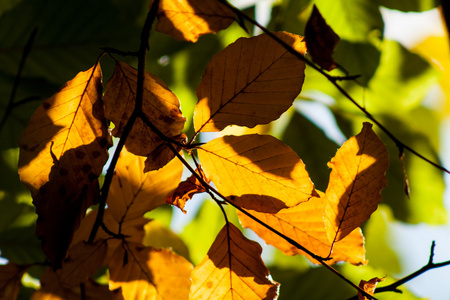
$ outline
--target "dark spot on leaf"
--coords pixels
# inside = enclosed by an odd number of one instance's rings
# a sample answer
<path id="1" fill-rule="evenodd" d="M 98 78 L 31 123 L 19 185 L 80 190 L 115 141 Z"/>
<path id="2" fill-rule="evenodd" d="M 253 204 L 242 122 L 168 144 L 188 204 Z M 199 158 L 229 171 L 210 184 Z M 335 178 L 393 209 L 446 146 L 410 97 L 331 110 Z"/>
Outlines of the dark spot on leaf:
<path id="1" fill-rule="evenodd" d="M 206 283 L 206 287 L 208 288 L 212 288 L 213 284 L 211 281 L 209 281 Z"/>
<path id="2" fill-rule="evenodd" d="M 83 180 L 83 178 L 82 177 L 78 177 L 75 181 L 76 184 L 78 184 L 82 182 Z"/>
<path id="3" fill-rule="evenodd" d="M 97 178 L 97 174 L 96 176 L 95 174 L 91 172 L 92 173 L 89 173 L 88 177 L 90 182 L 94 182 Z"/>
<path id="4" fill-rule="evenodd" d="M 99 151 L 93 151 L 92 153 L 92 157 L 95 158 L 99 157 L 101 154 Z"/>
<path id="5" fill-rule="evenodd" d="M 60 175 L 63 176 L 67 176 L 69 172 L 68 171 L 68 170 L 64 168 L 60 168 L 59 171 Z"/>
<path id="6" fill-rule="evenodd" d="M 75 154 L 78 159 L 83 159 L 85 157 L 86 153 L 82 151 L 78 150 L 77 151 L 76 149 Z"/>
<path id="7" fill-rule="evenodd" d="M 236 197 L 232 195 L 227 198 L 231 201 L 234 201 Z"/>
<path id="8" fill-rule="evenodd" d="M 45 110 L 48 110 L 51 106 L 49 103 L 45 102 L 43 102 L 42 105 Z"/>
<path id="9" fill-rule="evenodd" d="M 87 173 L 91 171 L 92 170 L 92 166 L 88 164 L 86 164 L 82 166 L 81 170 L 85 173 Z"/>

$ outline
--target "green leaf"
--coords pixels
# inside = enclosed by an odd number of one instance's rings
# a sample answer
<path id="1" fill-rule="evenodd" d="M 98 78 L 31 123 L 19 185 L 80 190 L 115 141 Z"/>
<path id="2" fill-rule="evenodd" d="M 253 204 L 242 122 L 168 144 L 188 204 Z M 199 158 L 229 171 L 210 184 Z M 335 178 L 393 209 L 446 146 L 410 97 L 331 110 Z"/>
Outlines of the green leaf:
<path id="1" fill-rule="evenodd" d="M 439 5 L 439 1 L 437 0 L 377 0 L 378 4 L 380 5 L 388 8 L 402 11 L 407 12 L 419 12 L 429 10 L 435 8 Z"/>

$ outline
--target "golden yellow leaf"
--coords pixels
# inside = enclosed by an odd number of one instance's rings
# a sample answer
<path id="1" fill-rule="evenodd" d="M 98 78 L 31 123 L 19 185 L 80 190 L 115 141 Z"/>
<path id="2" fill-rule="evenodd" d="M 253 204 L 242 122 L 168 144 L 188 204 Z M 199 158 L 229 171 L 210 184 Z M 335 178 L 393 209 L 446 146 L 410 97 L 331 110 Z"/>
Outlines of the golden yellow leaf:
<path id="1" fill-rule="evenodd" d="M 274 214 L 262 213 L 250 210 L 247 211 L 268 225 L 292 239 L 316 255 L 323 257 L 328 257 L 329 255 L 333 258 L 326 263 L 332 264 L 341 261 L 346 261 L 356 265 L 365 264 L 365 258 L 364 239 L 359 228 L 355 229 L 346 237 L 333 245 L 329 242 L 323 218 L 324 211 L 323 204 L 323 193 L 319 192 L 322 197 L 313 197 L 307 202 L 301 203 L 294 207 L 283 209 Z M 256 233 L 267 243 L 273 245 L 287 255 L 294 255 L 301 254 L 305 255 L 314 263 L 319 263 L 302 251 L 274 233 L 242 213 L 238 212 L 239 218 L 243 227 L 252 229 Z"/>
<path id="2" fill-rule="evenodd" d="M 182 212 L 185 213 L 184 207 L 187 201 L 191 199 L 195 194 L 200 193 L 206 192 L 206 189 L 202 185 L 198 179 L 192 174 L 192 175 L 182 182 L 180 182 L 176 189 L 167 197 L 165 201 L 170 204 L 174 205 L 181 209 Z M 203 179 L 207 182 L 211 182 L 206 178 L 201 168 L 196 168 L 196 172 L 203 175 Z"/>
<path id="3" fill-rule="evenodd" d="M 375 277 L 368 281 L 361 280 L 359 286 L 360 287 L 366 292 L 370 295 L 373 295 L 375 291 L 377 283 L 385 280 L 385 278 L 379 278 Z M 368 300 L 368 297 L 364 296 L 361 292 L 358 292 L 358 300 Z"/>
<path id="4" fill-rule="evenodd" d="M 147 72 L 145 74 L 143 103 L 142 110 L 149 120 L 166 136 L 170 138 L 175 138 L 179 136 L 186 120 L 182 115 L 178 98 L 173 94 L 161 79 Z M 111 120 L 115 125 L 113 132 L 113 136 L 120 137 L 135 107 L 137 76 L 137 70 L 124 63 L 120 62 L 116 65 L 113 77 L 108 82 L 104 98 L 105 104 L 105 114 L 108 120 Z M 162 142 L 158 135 L 145 125 L 143 121 L 138 118 L 135 123 L 128 137 L 125 145 L 128 150 L 134 154 L 144 156 L 150 155 Z"/>
<path id="5" fill-rule="evenodd" d="M 248 300 L 265 299 L 276 299 L 278 295 L 278 290 L 279 284 L 273 281 L 269 277 L 269 272 L 260 257 L 262 249 L 259 244 L 244 237 L 240 230 L 230 223 L 227 223 L 222 229 L 217 236 L 207 255 L 200 264 L 196 266 L 192 274 L 192 284 L 190 294 L 190 299 L 244 299 Z"/>
<path id="6" fill-rule="evenodd" d="M 149 247 L 144 247 L 140 244 L 132 243 L 124 243 L 122 247 L 118 247 L 114 257 L 109 265 L 110 275 L 110 279 L 109 286 L 111 290 L 121 288 L 123 296 L 125 300 L 130 299 L 136 300 L 147 299 L 161 299 L 168 300 L 172 299 L 177 300 L 188 299 L 190 284 L 190 275 L 193 268 L 191 263 L 182 257 L 168 250 L 164 249 L 159 250 Z"/>
<path id="7" fill-rule="evenodd" d="M 314 6 L 310 18 L 309 18 L 305 28 L 305 40 L 307 49 L 312 58 L 312 60 L 322 68 L 328 71 L 334 70 L 337 66 L 332 56 L 335 48 L 340 40 L 340 38 L 326 22 L 315 5 Z"/>
<path id="8" fill-rule="evenodd" d="M 207 6 L 203 0 L 180 0 L 176 1 L 168 0 L 161 0 L 159 9 L 157 14 L 158 22 L 156 26 L 156 30 L 162 33 L 168 34 L 178 40 L 183 40 L 196 42 L 201 35 L 212 33 L 216 33 L 221 30 L 227 28 L 234 20 L 234 13 L 228 7 L 217 0 L 208 0 Z"/>
<path id="9" fill-rule="evenodd" d="M 249 38 L 241 38 L 216 55 L 209 63 L 197 90 L 197 94 L 199 101 L 196 106 L 194 116 L 194 125 L 196 132 L 204 132 L 219 131 L 230 125 L 237 125 L 251 127 L 260 124 L 265 124 L 276 119 L 291 106 L 294 100 L 300 92 L 304 79 L 305 63 L 297 58 L 282 46 L 267 35 L 262 35 Z M 306 51 L 305 44 L 300 36 L 284 32 L 279 32 L 274 34 L 302 54 Z"/>
<path id="10" fill-rule="evenodd" d="M 253 134 L 241 136 L 226 136 L 212 140 L 198 149 L 198 154 L 207 178 L 213 181 L 219 191 L 231 201 L 242 207 L 262 212 L 274 213 L 282 208 L 294 206 L 301 202 L 307 201 L 311 197 L 316 194 L 313 184 L 303 162 L 292 149 L 273 136 Z"/>
<path id="11" fill-rule="evenodd" d="M 105 240 L 98 240 L 90 244 L 84 241 L 79 242 L 70 248 L 67 256 L 64 260 L 61 268 L 56 271 L 60 281 L 69 286 L 77 286 L 81 283 L 84 282 L 98 270 L 102 265 L 107 252 L 107 244 Z"/>
<path id="12" fill-rule="evenodd" d="M 124 222 L 141 217 L 144 213 L 164 204 L 166 198 L 177 186 L 181 179 L 183 168 L 183 164 L 176 158 L 159 170 L 145 173 L 143 171 L 145 162 L 143 157 L 137 156 L 123 149 L 117 162 L 116 169 L 110 189 L 107 202 L 109 212 L 117 222 Z"/>
<path id="13" fill-rule="evenodd" d="M 31 300 L 80 300 L 82 297 L 82 293 L 84 293 L 84 299 L 121 300 L 122 298 L 120 293 L 115 291 L 111 292 L 107 286 L 98 284 L 93 279 L 89 279 L 84 282 L 84 291 L 82 292 L 79 285 L 77 286 L 69 286 L 60 281 L 58 276 L 51 268 L 47 268 L 41 277 L 41 288 L 32 295 Z"/>
<path id="14" fill-rule="evenodd" d="M 361 132 L 344 143 L 335 156 L 327 165 L 332 169 L 327 189 L 325 193 L 325 224 L 327 231 L 328 237 L 331 242 L 340 240 L 356 228 L 362 225 L 376 209 L 382 198 L 380 193 L 385 186 L 387 181 L 385 175 L 389 164 L 387 152 L 385 146 L 372 129 L 372 124 L 365 122 Z"/>
<path id="15" fill-rule="evenodd" d="M 36 233 L 43 242 L 42 246 L 44 251 L 51 261 L 54 267 L 58 267 L 64 257 L 74 231 L 77 227 L 86 210 L 96 199 L 98 195 L 98 184 L 97 180 L 108 157 L 107 149 L 111 144 L 111 139 L 108 133 L 101 97 L 102 89 L 102 76 L 99 64 L 84 72 L 81 72 L 52 97 L 44 101 L 33 115 L 19 140 L 20 151 L 19 166 L 19 173 L 21 180 L 31 191 L 38 216 Z"/>
<path id="16" fill-rule="evenodd" d="M 20 266 L 13 263 L 9 263 L 5 265 L 0 265 L 0 300 L 14 300 L 17 298 L 21 285 L 21 279 L 23 275 L 26 270 L 26 267 Z"/>

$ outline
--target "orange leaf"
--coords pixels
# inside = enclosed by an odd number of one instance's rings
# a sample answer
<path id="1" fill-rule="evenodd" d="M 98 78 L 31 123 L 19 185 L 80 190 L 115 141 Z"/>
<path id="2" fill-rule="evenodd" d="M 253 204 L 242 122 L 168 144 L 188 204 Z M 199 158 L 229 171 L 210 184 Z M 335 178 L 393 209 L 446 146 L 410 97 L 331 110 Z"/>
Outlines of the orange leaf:
<path id="1" fill-rule="evenodd" d="M 123 296 L 125 300 L 130 299 L 136 300 L 145 299 L 188 299 L 190 284 L 190 276 L 192 269 L 192 265 L 185 259 L 168 250 L 164 249 L 159 250 L 149 247 L 143 247 L 142 245 L 133 243 L 127 243 L 122 247 L 118 247 L 114 257 L 109 265 L 110 275 L 110 280 L 109 285 L 111 290 L 121 288 Z"/>
<path id="2" fill-rule="evenodd" d="M 260 213 L 249 210 L 248 212 L 262 221 L 295 241 L 313 253 L 322 257 L 326 257 L 331 254 L 332 259 L 326 262 L 332 264 L 341 261 L 346 261 L 356 265 L 365 264 L 366 262 L 364 258 L 365 251 L 364 246 L 364 239 L 359 228 L 356 229 L 346 237 L 332 246 L 328 239 L 324 224 L 323 215 L 323 198 L 313 197 L 307 202 L 301 203 L 294 207 L 283 209 L 274 214 Z M 293 255 L 302 254 L 307 256 L 312 262 L 317 263 L 316 261 L 302 251 L 274 233 L 240 212 L 238 212 L 239 218 L 243 226 L 251 229 L 261 237 L 265 242 L 274 246 L 287 255 Z"/>
<path id="3" fill-rule="evenodd" d="M 344 143 L 338 151 L 333 159 L 329 162 L 328 166 L 332 169 L 328 186 L 325 195 L 325 221 L 328 237 L 330 241 L 338 241 L 344 237 L 367 220 L 376 209 L 378 204 L 382 199 L 380 193 L 386 184 L 386 180 L 385 173 L 388 167 L 388 155 L 385 146 L 372 129 L 372 124 L 365 122 L 361 132 Z"/>
<path id="4" fill-rule="evenodd" d="M 85 281 L 97 271 L 102 266 L 107 250 L 107 245 L 105 240 L 98 240 L 95 242 L 90 244 L 82 241 L 72 246 L 68 251 L 68 255 L 64 260 L 61 269 L 57 270 L 56 273 L 59 277 L 60 281 L 69 286 L 76 286 Z"/>
<path id="5" fill-rule="evenodd" d="M 0 265 L 0 300 L 14 300 L 17 298 L 21 285 L 21 280 L 23 275 L 27 268 L 20 266 L 13 263 L 9 263 L 5 265 Z"/>
<path id="6" fill-rule="evenodd" d="M 282 46 L 267 35 L 263 34 L 257 37 L 241 38 L 226 48 L 218 54 L 209 62 L 197 91 L 199 101 L 196 106 L 194 117 L 194 127 L 197 132 L 204 132 L 219 131 L 230 125 L 237 125 L 251 127 L 260 124 L 266 124 L 276 119 L 291 106 L 294 100 L 300 92 L 304 79 L 305 63 L 297 58 Z M 284 32 L 279 32 L 274 34 L 302 54 L 307 50 L 302 37 Z"/>
<path id="7" fill-rule="evenodd" d="M 360 287 L 369 294 L 372 295 L 374 294 L 376 287 L 377 283 L 385 280 L 385 278 L 379 278 L 375 277 L 368 281 L 361 280 L 359 286 Z M 358 292 L 358 300 L 367 300 L 369 299 L 360 292 Z"/>
<path id="8" fill-rule="evenodd" d="M 110 189 L 107 202 L 109 212 L 117 222 L 123 222 L 141 217 L 144 213 L 164 204 L 166 198 L 176 187 L 181 178 L 183 167 L 182 163 L 176 158 L 159 170 L 143 173 L 144 165 L 144 157 L 137 156 L 123 149 L 116 166 L 116 171 Z"/>
<path id="9" fill-rule="evenodd" d="M 178 98 L 172 93 L 162 80 L 152 74 L 145 72 L 143 104 L 142 111 L 153 124 L 166 136 L 171 138 L 179 136 L 186 120 L 182 115 Z M 116 65 L 113 77 L 108 82 L 104 98 L 105 104 L 105 112 L 107 119 L 112 121 L 115 125 L 113 132 L 113 136 L 120 137 L 135 107 L 137 76 L 137 70 L 124 63 L 120 62 Z M 143 121 L 138 118 L 135 123 L 128 137 L 125 145 L 130 152 L 137 155 L 146 156 L 151 154 L 162 142 L 158 135 L 145 125 Z M 166 164 L 159 162 L 160 166 Z"/>
<path id="10" fill-rule="evenodd" d="M 244 237 L 240 230 L 230 223 L 227 223 L 222 229 L 217 236 L 207 255 L 203 260 L 194 270 L 192 274 L 192 284 L 190 294 L 190 299 L 246 299 L 250 300 L 257 299 L 276 299 L 278 296 L 278 290 L 279 284 L 272 281 L 269 277 L 269 272 L 260 257 L 262 250 L 259 244 Z"/>
<path id="11" fill-rule="evenodd" d="M 80 220 L 85 214 L 86 209 L 95 201 L 98 195 L 98 184 L 97 180 L 108 157 L 107 149 L 111 143 L 106 124 L 101 97 L 102 89 L 102 76 L 99 64 L 86 71 L 81 72 L 52 97 L 44 101 L 34 114 L 21 136 L 19 142 L 20 149 L 19 168 L 19 174 L 21 179 L 31 191 L 38 216 L 36 232 L 39 238 L 43 240 L 42 248 L 51 261 L 54 267 L 58 268 L 65 255 L 74 230 L 78 227 Z"/>
<path id="12" fill-rule="evenodd" d="M 177 206 L 179 208 L 185 213 L 184 207 L 187 201 L 191 199 L 195 194 L 200 193 L 206 192 L 206 189 L 202 185 L 198 179 L 193 175 L 192 175 L 185 180 L 186 181 L 181 182 L 172 194 L 167 197 L 165 201 L 170 204 Z M 196 172 L 203 175 L 203 177 L 208 183 L 210 182 L 206 177 L 200 167 L 200 170 L 196 168 Z"/>
<path id="13" fill-rule="evenodd" d="M 319 65 L 322 68 L 328 71 L 334 70 L 337 66 L 332 56 L 335 48 L 340 40 L 340 38 L 326 22 L 315 5 L 313 7 L 312 13 L 305 27 L 305 40 L 308 53 L 311 55 L 313 61 Z"/>
<path id="14" fill-rule="evenodd" d="M 212 140 L 198 149 L 199 157 L 207 177 L 212 180 L 220 192 L 239 206 L 257 211 L 274 213 L 282 208 L 294 206 L 307 200 L 316 193 L 313 185 L 303 163 L 294 151 L 279 140 L 272 136 L 266 135 L 251 134 L 242 136 L 226 136 Z"/>
<path id="15" fill-rule="evenodd" d="M 168 0 L 161 0 L 159 9 L 157 14 L 158 22 L 156 26 L 156 30 L 162 33 L 168 34 L 178 40 L 183 40 L 196 42 L 201 35 L 212 33 L 216 33 L 221 30 L 227 28 L 234 20 L 234 13 L 228 7 L 216 0 L 209 0 L 207 6 L 203 0 L 180 0 L 176 1 Z"/>

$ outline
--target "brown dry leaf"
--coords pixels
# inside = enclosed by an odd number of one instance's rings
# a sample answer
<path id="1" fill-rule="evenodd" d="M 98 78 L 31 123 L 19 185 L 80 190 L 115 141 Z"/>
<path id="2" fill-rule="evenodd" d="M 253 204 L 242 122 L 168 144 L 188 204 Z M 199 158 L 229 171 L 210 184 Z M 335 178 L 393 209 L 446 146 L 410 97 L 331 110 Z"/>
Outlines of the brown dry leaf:
<path id="1" fill-rule="evenodd" d="M 90 69 L 80 73 L 52 97 L 44 101 L 40 107 L 36 110 L 22 134 L 19 141 L 20 150 L 19 167 L 19 173 L 21 180 L 31 191 L 38 218 L 36 231 L 37 235 L 42 241 L 42 248 L 51 261 L 54 267 L 59 267 L 61 262 L 64 257 L 73 234 L 88 207 L 98 199 L 98 184 L 97 180 L 108 157 L 107 149 L 111 144 L 111 139 L 108 133 L 101 97 L 102 89 L 102 76 L 99 64 Z"/>
<path id="2" fill-rule="evenodd" d="M 192 274 L 192 284 L 190 294 L 190 299 L 245 299 L 249 300 L 264 299 L 277 299 L 279 284 L 273 281 L 269 277 L 269 272 L 261 258 L 262 247 L 259 244 L 246 238 L 239 229 L 229 222 L 222 229 L 217 236 L 207 255 L 200 264 L 196 266 Z"/>
<path id="3" fill-rule="evenodd" d="M 379 278 L 375 277 L 368 281 L 361 280 L 359 286 L 360 287 L 369 294 L 372 295 L 374 294 L 376 287 L 377 283 L 385 280 L 385 278 Z M 360 292 L 358 292 L 358 300 L 367 300 L 369 299 Z"/>
<path id="4" fill-rule="evenodd" d="M 81 293 L 80 286 L 68 286 L 61 282 L 57 274 L 52 271 L 51 268 L 47 268 L 41 277 L 41 288 L 32 295 L 31 300 L 79 300 L 82 298 Z M 107 286 L 98 284 L 91 278 L 84 282 L 84 299 L 120 300 L 124 298 L 121 297 L 120 291 L 110 291 Z"/>
<path id="5" fill-rule="evenodd" d="M 109 212 L 117 222 L 124 222 L 141 217 L 144 213 L 164 204 L 167 196 L 174 190 L 181 179 L 183 169 L 183 165 L 178 159 L 174 159 L 161 169 L 145 173 L 143 171 L 145 163 L 145 158 L 137 156 L 123 148 L 116 166 L 116 171 L 110 189 L 107 202 Z"/>
<path id="6" fill-rule="evenodd" d="M 325 195 L 325 224 L 330 242 L 339 241 L 369 218 L 372 213 L 377 209 L 378 204 L 382 199 L 380 192 L 385 186 L 387 181 L 385 175 L 389 162 L 386 147 L 372 129 L 372 124 L 365 122 L 361 132 L 344 143 L 335 156 L 327 165 L 332 169 L 328 186 Z"/>
<path id="7" fill-rule="evenodd" d="M 147 156 L 145 163 L 144 173 L 155 170 L 158 170 L 163 167 L 177 155 L 173 152 L 165 143 L 161 144 Z M 183 133 L 177 136 L 172 139 L 178 142 L 178 143 L 183 144 L 187 141 L 187 136 Z M 175 149 L 181 154 L 182 146 L 174 144 Z"/>
<path id="8" fill-rule="evenodd" d="M 158 22 L 156 26 L 156 30 L 162 33 L 167 34 L 178 40 L 185 40 L 195 43 L 201 35 L 212 33 L 216 33 L 221 30 L 227 28 L 234 20 L 234 12 L 218 0 L 208 0 L 207 6 L 203 0 L 180 0 L 176 1 L 168 0 L 161 0 L 159 9 L 157 14 Z"/>
<path id="9" fill-rule="evenodd" d="M 271 214 L 259 213 L 255 211 L 247 210 L 251 214 L 298 243 L 316 255 L 323 257 L 327 257 L 331 254 L 332 259 L 326 262 L 332 264 L 341 261 L 345 261 L 357 265 L 366 264 L 365 257 L 364 240 L 361 231 L 358 227 L 346 237 L 332 246 L 328 239 L 323 218 L 323 198 L 319 197 L 313 197 L 307 202 L 301 203 L 294 207 L 283 209 L 275 214 Z M 237 213 L 243 227 L 252 229 L 256 233 L 267 243 L 273 245 L 287 255 L 294 255 L 301 254 L 306 255 L 314 264 L 318 262 L 296 247 L 266 228 L 240 212 Z M 323 197 L 323 192 L 318 193 Z"/>
<path id="10" fill-rule="evenodd" d="M 23 275 L 27 268 L 22 266 L 17 265 L 13 263 L 9 263 L 5 265 L 0 265 L 0 300 L 14 300 L 17 298 L 21 285 L 21 279 Z"/>
<path id="11" fill-rule="evenodd" d="M 262 35 L 249 38 L 241 38 L 213 57 L 207 67 L 197 90 L 197 96 L 199 100 L 196 106 L 194 116 L 194 125 L 196 132 L 204 132 L 219 131 L 230 125 L 237 125 L 251 127 L 260 124 L 266 124 L 276 119 L 290 107 L 301 90 L 304 79 L 305 63 L 297 58 L 277 42 L 267 35 Z M 284 32 L 279 32 L 274 34 L 303 55 L 306 50 L 305 44 L 300 36 Z"/>
<path id="12" fill-rule="evenodd" d="M 193 269 L 192 264 L 182 257 L 168 250 L 164 249 L 159 250 L 149 247 L 144 247 L 140 244 L 132 243 L 125 243 L 122 247 L 118 247 L 114 257 L 109 265 L 110 275 L 109 288 L 113 290 L 120 288 L 122 289 L 122 294 L 125 300 L 130 299 L 136 300 L 145 299 L 172 299 L 176 300 L 188 299 L 190 284 L 190 275 Z"/>
<path id="13" fill-rule="evenodd" d="M 107 244 L 105 240 L 98 240 L 90 244 L 82 241 L 74 245 L 69 249 L 67 257 L 63 261 L 61 269 L 57 270 L 56 272 L 61 282 L 68 286 L 77 286 L 81 283 L 84 282 L 98 270 L 102 265 L 107 252 Z"/>
<path id="14" fill-rule="evenodd" d="M 334 50 L 341 39 L 326 22 L 315 5 L 314 6 L 311 15 L 305 27 L 305 40 L 308 53 L 311 55 L 313 61 L 325 70 L 330 71 L 338 67 L 332 57 Z"/>
<path id="15" fill-rule="evenodd" d="M 198 179 L 193 175 L 192 175 L 185 180 L 186 181 L 181 182 L 175 190 L 167 197 L 165 201 L 170 204 L 176 206 L 181 209 L 182 212 L 185 213 L 184 207 L 187 201 L 191 199 L 195 194 L 200 193 L 206 192 L 206 189 L 202 185 Z M 196 168 L 196 172 L 202 175 L 205 181 L 209 183 L 210 182 L 206 177 L 203 172 L 201 168 Z"/>
<path id="16" fill-rule="evenodd" d="M 198 149 L 198 154 L 207 178 L 213 181 L 219 191 L 235 204 L 245 208 L 268 213 L 274 213 L 282 208 L 294 206 L 301 202 L 307 201 L 311 197 L 316 194 L 313 184 L 303 162 L 292 149 L 279 140 L 272 136 L 266 135 L 251 134 L 242 136 L 226 136 L 212 140 Z"/>
<path id="17" fill-rule="evenodd" d="M 180 135 L 186 119 L 182 115 L 178 98 L 173 94 L 161 79 L 147 72 L 145 74 L 143 103 L 142 110 L 146 117 L 166 136 L 170 138 L 175 138 Z M 114 123 L 115 127 L 112 133 L 119 138 L 135 107 L 137 76 L 137 70 L 124 63 L 120 62 L 116 65 L 113 77 L 108 82 L 104 98 L 106 118 Z M 129 151 L 137 155 L 144 156 L 150 155 L 159 145 L 163 143 L 156 133 L 146 126 L 142 120 L 138 117 L 128 137 L 125 145 Z M 159 162 L 160 166 L 166 163 Z"/>

